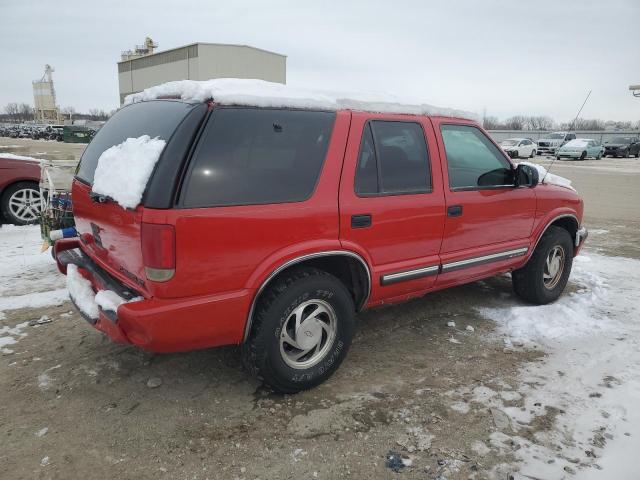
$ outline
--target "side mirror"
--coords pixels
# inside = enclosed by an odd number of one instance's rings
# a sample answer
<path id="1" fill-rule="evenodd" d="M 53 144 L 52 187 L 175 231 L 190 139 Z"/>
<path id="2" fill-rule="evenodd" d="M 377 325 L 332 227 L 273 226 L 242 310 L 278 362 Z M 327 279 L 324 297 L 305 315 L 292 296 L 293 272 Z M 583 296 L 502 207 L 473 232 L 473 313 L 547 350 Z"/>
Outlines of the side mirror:
<path id="1" fill-rule="evenodd" d="M 539 182 L 539 175 L 538 170 L 530 165 L 524 164 L 520 164 L 516 167 L 515 176 L 515 187 L 535 187 Z"/>

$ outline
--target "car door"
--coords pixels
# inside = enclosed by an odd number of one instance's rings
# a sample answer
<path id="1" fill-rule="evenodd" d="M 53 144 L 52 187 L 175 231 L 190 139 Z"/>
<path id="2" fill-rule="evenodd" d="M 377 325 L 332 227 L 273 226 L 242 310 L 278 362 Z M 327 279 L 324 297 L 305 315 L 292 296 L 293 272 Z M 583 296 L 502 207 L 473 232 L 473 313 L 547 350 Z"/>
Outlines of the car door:
<path id="1" fill-rule="evenodd" d="M 509 265 L 528 252 L 530 235 L 532 230 L 536 207 L 535 191 L 530 188 L 515 188 L 514 183 L 514 168 L 510 161 L 487 135 L 475 124 L 455 119 L 439 118 L 433 120 L 441 155 L 445 196 L 447 209 L 441 253 L 442 269 L 438 279 L 438 285 L 459 283 L 461 277 L 466 279 L 484 275 L 488 272 L 499 270 Z"/>
<path id="2" fill-rule="evenodd" d="M 370 305 L 407 298 L 429 289 L 433 286 L 439 270 L 439 253 L 444 226 L 444 197 L 441 168 L 435 135 L 428 119 L 414 116 L 369 114 L 353 112 L 340 186 L 339 202 L 340 216 L 340 238 L 343 248 L 358 252 L 368 260 L 373 278 Z"/>

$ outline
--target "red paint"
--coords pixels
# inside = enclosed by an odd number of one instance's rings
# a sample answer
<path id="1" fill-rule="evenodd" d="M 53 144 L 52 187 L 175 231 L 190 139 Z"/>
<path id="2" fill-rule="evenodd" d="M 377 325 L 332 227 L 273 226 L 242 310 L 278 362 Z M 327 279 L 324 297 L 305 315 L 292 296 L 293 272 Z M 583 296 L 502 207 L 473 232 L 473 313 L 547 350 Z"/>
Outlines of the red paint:
<path id="1" fill-rule="evenodd" d="M 543 184 L 536 187 L 453 192 L 448 186 L 447 160 L 439 128 L 441 123 L 459 123 L 477 126 L 473 122 L 448 118 L 339 111 L 324 166 L 314 194 L 306 201 L 287 204 L 158 210 L 141 207 L 128 211 L 114 203 L 96 204 L 89 197 L 89 186 L 73 181 L 74 214 L 81 240 L 57 242 L 57 250 L 79 247 L 110 275 L 142 294 L 144 300 L 119 306 L 117 325 L 102 314 L 96 327 L 115 340 L 128 342 L 159 353 L 242 343 L 247 318 L 258 289 L 277 268 L 301 255 L 342 249 L 359 254 L 371 270 L 372 287 L 367 306 L 398 302 L 439 289 L 476 280 L 523 266 L 543 231 L 555 217 L 570 214 L 582 221 L 582 200 L 570 189 Z M 363 126 L 370 119 L 402 120 L 421 123 L 430 156 L 433 189 L 430 193 L 360 198 L 354 192 L 354 178 Z M 525 247 L 529 248 L 527 255 L 382 286 L 381 276 Z M 170 267 L 175 261 L 175 275 L 167 282 L 152 282 L 145 277 L 144 265 Z M 371 214 L 371 228 L 351 229 L 351 215 Z M 463 216 L 453 218 L 446 216 L 448 205 L 463 205 Z"/>
<path id="2" fill-rule="evenodd" d="M 0 156 L 0 194 L 8 187 L 13 184 L 20 182 L 27 181 L 38 183 L 40 182 L 40 165 L 38 161 L 22 160 L 4 158 Z"/>

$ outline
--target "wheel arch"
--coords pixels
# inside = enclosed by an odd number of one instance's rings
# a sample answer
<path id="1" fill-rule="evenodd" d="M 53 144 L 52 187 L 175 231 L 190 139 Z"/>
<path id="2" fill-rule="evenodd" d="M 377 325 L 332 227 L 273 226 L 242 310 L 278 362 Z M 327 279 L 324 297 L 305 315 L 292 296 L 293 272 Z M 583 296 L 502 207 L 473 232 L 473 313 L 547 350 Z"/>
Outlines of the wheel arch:
<path id="1" fill-rule="evenodd" d="M 292 268 L 307 266 L 317 268 L 333 275 L 341 281 L 353 296 L 356 311 L 360 311 L 366 304 L 371 293 L 372 284 L 370 267 L 364 259 L 357 253 L 347 250 L 331 250 L 307 254 L 294 258 L 283 263 L 272 271 L 262 282 L 256 292 L 251 303 L 244 330 L 243 343 L 247 339 L 251 330 L 255 308 L 262 295 L 273 282 Z"/>
<path id="2" fill-rule="evenodd" d="M 575 240 L 577 232 L 580 227 L 580 223 L 576 215 L 571 213 L 565 213 L 556 216 L 546 223 L 545 227 L 540 232 L 532 249 L 530 254 L 533 254 L 542 237 L 551 226 L 558 226 L 568 231 L 575 246 Z"/>

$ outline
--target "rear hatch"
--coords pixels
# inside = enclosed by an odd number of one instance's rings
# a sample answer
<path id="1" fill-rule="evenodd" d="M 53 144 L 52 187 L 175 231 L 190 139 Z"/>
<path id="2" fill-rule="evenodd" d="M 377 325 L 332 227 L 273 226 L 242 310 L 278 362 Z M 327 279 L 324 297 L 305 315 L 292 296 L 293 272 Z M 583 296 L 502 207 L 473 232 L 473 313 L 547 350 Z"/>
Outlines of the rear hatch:
<path id="1" fill-rule="evenodd" d="M 145 277 L 141 237 L 144 212 L 144 206 L 148 204 L 147 198 L 152 197 L 153 208 L 171 208 L 182 168 L 192 142 L 207 110 L 206 105 L 201 103 L 195 104 L 172 100 L 159 100 L 132 104 L 121 109 L 100 129 L 83 154 L 73 183 L 73 206 L 76 228 L 80 236 L 82 248 L 94 261 L 114 276 L 138 291 L 148 293 L 150 289 Z M 131 138 L 137 138 L 144 135 L 164 140 L 166 144 L 148 182 L 140 205 L 135 208 L 125 208 L 112 199 L 92 193 L 92 187 L 98 160 L 104 151 Z M 137 158 L 133 155 L 130 162 L 135 162 Z"/>

